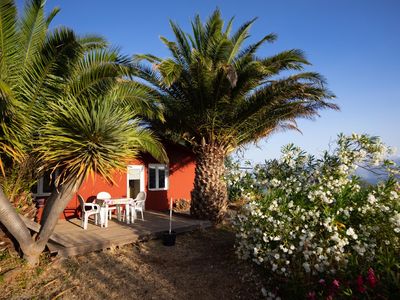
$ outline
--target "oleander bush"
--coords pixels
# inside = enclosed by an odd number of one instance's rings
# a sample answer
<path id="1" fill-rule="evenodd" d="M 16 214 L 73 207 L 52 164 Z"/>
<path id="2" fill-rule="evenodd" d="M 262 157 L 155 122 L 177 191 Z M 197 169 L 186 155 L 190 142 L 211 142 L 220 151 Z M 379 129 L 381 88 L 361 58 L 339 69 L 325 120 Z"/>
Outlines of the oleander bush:
<path id="1" fill-rule="evenodd" d="M 366 135 L 356 135 L 347 136 L 340 134 L 338 138 L 336 148 L 331 151 L 326 151 L 319 159 L 292 145 L 285 146 L 282 151 L 282 157 L 278 160 L 271 160 L 262 165 L 257 165 L 248 177 L 253 179 L 254 193 L 245 192 L 242 196 L 247 198 L 247 203 L 238 215 L 234 222 L 237 233 L 237 253 L 241 259 L 248 259 L 261 266 L 268 273 L 269 285 L 263 292 L 267 297 L 285 296 L 314 299 L 329 299 L 347 297 L 372 298 L 376 297 L 389 298 L 399 294 L 400 264 L 400 198 L 399 169 L 394 162 L 386 158 L 392 152 L 379 138 Z M 357 168 L 365 168 L 375 173 L 380 180 L 375 184 L 364 183 L 355 172 Z"/>
<path id="2" fill-rule="evenodd" d="M 228 198 L 229 202 L 233 202 L 240 201 L 244 199 L 252 198 L 256 197 L 260 194 L 258 190 L 259 185 L 256 182 L 255 172 L 247 172 L 252 169 L 251 164 L 248 160 L 244 162 L 244 169 L 240 160 L 234 160 L 230 157 L 226 157 L 225 164 L 226 171 L 225 176 L 225 180 L 227 184 L 228 192 Z"/>

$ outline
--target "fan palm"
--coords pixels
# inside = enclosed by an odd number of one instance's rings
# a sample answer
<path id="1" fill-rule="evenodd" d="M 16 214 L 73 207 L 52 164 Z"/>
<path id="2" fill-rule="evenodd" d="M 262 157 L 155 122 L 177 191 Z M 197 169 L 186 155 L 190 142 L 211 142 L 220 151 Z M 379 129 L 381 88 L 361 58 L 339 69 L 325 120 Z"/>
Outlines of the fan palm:
<path id="1" fill-rule="evenodd" d="M 314 118 L 320 109 L 339 109 L 330 101 L 334 96 L 326 89 L 324 79 L 318 73 L 302 71 L 308 63 L 302 51 L 295 49 L 285 51 L 269 57 L 258 57 L 255 52 L 265 43 L 272 42 L 277 38 L 274 34 L 268 34 L 254 44 L 243 46 L 250 36 L 248 32 L 256 19 L 244 23 L 236 32 L 232 33 L 233 18 L 224 26 L 219 9 L 215 11 L 204 24 L 198 14 L 192 22 L 192 34 L 185 33 L 178 25 L 171 21 L 170 24 L 175 37 L 175 42 L 161 36 L 162 42 L 168 47 L 171 57 L 163 59 L 150 54 L 135 55 L 137 75 L 146 81 L 158 96 L 165 109 L 165 123 L 153 122 L 153 126 L 172 139 L 180 140 L 184 139 L 192 148 L 196 156 L 195 182 L 192 197 L 191 213 L 197 217 L 220 221 L 224 214 L 227 202 L 227 190 L 223 180 L 224 170 L 224 158 L 237 147 L 266 137 L 279 130 L 286 129 L 297 129 L 296 118 Z"/>
<path id="2" fill-rule="evenodd" d="M 42 171 L 60 169 L 61 174 L 56 183 L 57 187 L 52 193 L 46 204 L 39 234 L 34 241 L 29 232 L 0 186 L 0 221 L 18 242 L 25 258 L 32 264 L 36 263 L 50 236 L 61 213 L 86 176 L 90 174 L 98 173 L 109 179 L 111 171 L 122 167 L 125 160 L 134 157 L 140 149 L 149 152 L 161 161 L 166 161 L 166 155 L 161 145 L 150 130 L 144 128 L 139 125 L 141 115 L 147 118 L 159 117 L 161 113 L 159 105 L 150 103 L 146 99 L 153 91 L 142 84 L 129 81 L 123 78 L 130 74 L 131 67 L 127 58 L 119 54 L 118 50 L 110 48 L 102 38 L 95 36 L 78 37 L 70 29 L 62 28 L 49 31 L 48 26 L 59 9 L 54 10 L 46 17 L 44 13 L 44 0 L 27 0 L 24 12 L 19 20 L 14 0 L 0 0 L 0 127 L 1 165 L 5 176 L 7 176 L 7 167 L 17 164 L 24 167 L 26 160 L 35 162 L 34 167 Z"/>

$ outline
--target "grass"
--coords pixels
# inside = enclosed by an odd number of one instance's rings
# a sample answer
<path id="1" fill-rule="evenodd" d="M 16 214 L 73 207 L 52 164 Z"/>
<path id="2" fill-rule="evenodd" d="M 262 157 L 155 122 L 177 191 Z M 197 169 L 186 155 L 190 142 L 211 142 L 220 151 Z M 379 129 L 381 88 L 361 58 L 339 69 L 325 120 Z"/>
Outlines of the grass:
<path id="1" fill-rule="evenodd" d="M 213 228 L 203 231 L 199 231 L 178 236 L 176 247 L 166 247 L 158 240 L 97 252 L 62 260 L 58 259 L 51 260 L 47 255 L 43 257 L 39 266 L 34 269 L 28 269 L 19 259 L 18 266 L 18 272 L 14 278 L 6 278 L 0 284 L 0 299 L 17 299 L 24 298 L 51 299 L 55 297 L 59 299 L 129 299 L 133 298 L 148 299 L 216 299 L 256 299 L 261 297 L 260 275 L 249 264 L 237 260 L 234 250 L 234 234 L 226 226 L 217 229 Z M 1 262 L 13 264 L 15 258 L 9 257 Z"/>

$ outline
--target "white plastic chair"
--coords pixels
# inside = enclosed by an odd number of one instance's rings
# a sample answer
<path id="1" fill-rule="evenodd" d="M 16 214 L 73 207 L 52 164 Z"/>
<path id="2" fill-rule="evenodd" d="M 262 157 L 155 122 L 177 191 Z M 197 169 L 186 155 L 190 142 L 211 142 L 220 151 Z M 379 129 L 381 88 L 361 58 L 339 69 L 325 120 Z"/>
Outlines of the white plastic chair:
<path id="1" fill-rule="evenodd" d="M 85 231 L 87 228 L 89 216 L 94 215 L 95 223 L 97 225 L 98 216 L 100 216 L 100 207 L 98 204 L 92 203 L 85 203 L 85 202 L 81 195 L 78 195 L 78 199 L 82 210 L 81 225 Z"/>
<path id="2" fill-rule="evenodd" d="M 100 200 L 104 200 L 111 199 L 111 195 L 107 192 L 101 192 L 97 194 L 96 198 Z M 108 216 L 110 220 L 111 218 L 112 220 L 112 210 L 114 210 L 118 207 L 114 206 L 108 206 L 106 217 Z"/>
<path id="3" fill-rule="evenodd" d="M 142 221 L 144 221 L 144 216 L 143 212 L 145 209 L 146 194 L 143 190 L 142 192 L 139 192 L 135 199 L 131 202 L 129 206 L 130 206 L 131 219 L 131 223 L 134 223 L 134 221 L 137 217 L 137 211 L 141 212 Z"/>

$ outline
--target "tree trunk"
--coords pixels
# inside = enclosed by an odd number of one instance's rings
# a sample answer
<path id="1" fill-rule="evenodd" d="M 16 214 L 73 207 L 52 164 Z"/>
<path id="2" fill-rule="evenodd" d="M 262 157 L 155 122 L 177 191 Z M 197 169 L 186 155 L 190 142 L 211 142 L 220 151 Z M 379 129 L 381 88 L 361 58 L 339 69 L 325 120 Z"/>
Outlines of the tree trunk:
<path id="1" fill-rule="evenodd" d="M 74 178 L 62 184 L 57 190 L 53 191 L 51 196 L 50 209 L 48 209 L 48 212 L 41 221 L 41 228 L 37 237 L 36 242 L 36 250 L 39 251 L 39 255 L 44 249 L 50 237 L 53 232 L 58 220 L 60 215 L 68 204 L 72 197 L 78 190 L 83 180 Z"/>
<path id="2" fill-rule="evenodd" d="M 45 205 L 42 212 L 40 223 L 43 227 L 43 225 L 50 214 L 57 198 L 59 197 L 59 194 L 57 188 L 54 188 L 51 193 L 51 194 L 45 201 Z"/>
<path id="3" fill-rule="evenodd" d="M 29 230 L 16 211 L 16 209 L 5 195 L 1 186 L 0 187 L 0 221 L 6 228 L 9 232 L 17 241 L 23 253 L 29 253 L 34 243 Z"/>
<path id="4" fill-rule="evenodd" d="M 66 182 L 57 190 L 52 193 L 51 197 L 52 199 L 50 208 L 46 217 L 41 224 L 41 228 L 37 236 L 36 241 L 33 241 L 29 230 L 19 216 L 12 204 L 5 196 L 1 187 L 0 188 L 0 221 L 17 241 L 20 247 L 24 257 L 31 266 L 38 264 L 40 255 L 43 251 L 56 225 L 60 215 L 72 197 L 76 193 L 83 180 L 75 178 Z"/>
<path id="5" fill-rule="evenodd" d="M 226 212 L 227 202 L 227 188 L 223 177 L 225 171 L 224 160 L 226 154 L 224 148 L 213 145 L 205 145 L 195 151 L 196 155 L 196 164 L 195 173 L 194 188 L 191 194 L 191 214 L 196 217 L 202 219 L 207 219 L 217 223 L 221 222 Z"/>

